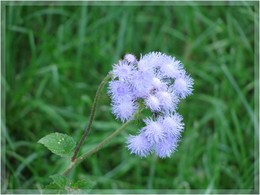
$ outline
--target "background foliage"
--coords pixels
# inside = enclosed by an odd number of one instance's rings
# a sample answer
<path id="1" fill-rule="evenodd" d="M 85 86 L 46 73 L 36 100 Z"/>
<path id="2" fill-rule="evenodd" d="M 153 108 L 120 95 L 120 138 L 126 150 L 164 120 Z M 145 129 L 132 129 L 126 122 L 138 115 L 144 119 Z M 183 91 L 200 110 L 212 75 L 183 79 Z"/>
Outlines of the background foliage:
<path id="1" fill-rule="evenodd" d="M 256 190 L 258 181 L 258 149 L 257 118 L 254 113 L 258 100 L 258 68 L 254 52 L 258 51 L 258 40 L 256 35 L 258 27 L 258 3 L 248 3 L 223 2 L 216 5 L 210 3 L 202 5 L 195 2 L 181 5 L 176 3 L 160 4 L 149 3 L 128 5 L 121 3 L 94 3 L 74 5 L 46 2 L 41 4 L 6 3 L 2 8 L 3 12 L 4 58 L 2 83 L 5 88 L 5 125 L 2 124 L 2 137 L 5 141 L 5 173 L 2 189 L 40 189 L 51 181 L 49 176 L 63 171 L 67 164 L 67 159 L 52 154 L 36 141 L 51 132 L 68 133 L 78 141 L 88 120 L 95 92 L 102 79 L 111 69 L 111 65 L 128 52 L 139 56 L 151 51 L 160 51 L 175 56 L 184 63 L 187 70 L 195 80 L 194 94 L 181 103 L 179 113 L 183 115 L 186 126 L 178 151 L 169 159 L 158 159 L 153 156 L 144 159 L 131 155 L 124 145 L 128 134 L 137 132 L 138 122 L 134 124 L 117 137 L 105 148 L 85 161 L 72 172 L 71 179 L 86 177 L 97 182 L 94 189 L 122 189 L 182 189 L 185 193 L 197 188 L 209 193 L 219 189 L 232 189 L 235 193 L 242 189 L 248 193 Z M 81 150 L 81 153 L 89 150 L 120 126 L 120 122 L 115 120 L 110 109 L 110 100 L 105 91 L 100 99 L 95 121 L 90 134 Z"/>

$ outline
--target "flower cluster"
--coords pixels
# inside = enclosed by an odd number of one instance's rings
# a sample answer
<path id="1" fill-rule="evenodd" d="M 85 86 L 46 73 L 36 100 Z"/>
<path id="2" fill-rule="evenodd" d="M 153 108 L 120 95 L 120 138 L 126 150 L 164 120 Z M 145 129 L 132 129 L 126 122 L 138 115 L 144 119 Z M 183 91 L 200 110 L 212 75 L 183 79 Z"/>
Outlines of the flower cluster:
<path id="1" fill-rule="evenodd" d="M 128 137 L 127 146 L 131 153 L 144 157 L 154 151 L 161 158 L 169 157 L 176 149 L 179 139 L 184 128 L 181 116 L 176 111 L 179 101 L 192 93 L 193 80 L 186 72 L 181 62 L 172 57 L 159 52 L 151 52 L 143 56 L 141 56 L 139 62 L 133 54 L 126 54 L 123 60 L 121 60 L 113 66 L 112 74 L 113 78 L 109 83 L 108 93 L 111 97 L 112 101 L 112 111 L 115 116 L 123 122 L 131 119 L 131 118 L 138 108 L 138 102 L 142 102 L 146 108 L 150 109 L 153 114 L 151 118 L 144 119 L 145 127 L 141 128 L 138 135 L 132 135 Z"/>

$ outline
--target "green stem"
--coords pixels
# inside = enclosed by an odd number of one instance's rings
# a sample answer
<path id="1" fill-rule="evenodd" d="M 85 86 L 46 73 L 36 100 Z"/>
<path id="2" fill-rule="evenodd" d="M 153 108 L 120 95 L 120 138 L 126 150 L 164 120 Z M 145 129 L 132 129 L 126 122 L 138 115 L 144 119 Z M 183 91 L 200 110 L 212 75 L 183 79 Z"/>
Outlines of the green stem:
<path id="1" fill-rule="evenodd" d="M 122 132 L 122 130 L 130 124 L 136 117 L 139 113 L 140 111 L 138 110 L 134 115 L 132 120 L 130 120 L 125 123 L 110 135 L 96 146 L 91 150 L 81 156 L 77 158 L 73 161 L 71 162 L 69 166 L 62 174 L 62 175 L 66 176 L 73 168 L 84 160 L 88 157 L 94 153 L 98 152 L 101 149 L 110 141 L 117 135 Z"/>
<path id="2" fill-rule="evenodd" d="M 71 160 L 72 162 L 75 161 L 76 158 L 80 148 L 87 136 L 90 131 L 91 126 L 94 119 L 95 112 L 98 99 L 104 86 L 110 78 L 111 78 L 112 74 L 108 74 L 103 80 L 100 84 L 96 93 L 91 111 L 89 122 L 87 128 L 86 128 L 84 133 L 74 151 L 74 152 L 73 156 Z"/>

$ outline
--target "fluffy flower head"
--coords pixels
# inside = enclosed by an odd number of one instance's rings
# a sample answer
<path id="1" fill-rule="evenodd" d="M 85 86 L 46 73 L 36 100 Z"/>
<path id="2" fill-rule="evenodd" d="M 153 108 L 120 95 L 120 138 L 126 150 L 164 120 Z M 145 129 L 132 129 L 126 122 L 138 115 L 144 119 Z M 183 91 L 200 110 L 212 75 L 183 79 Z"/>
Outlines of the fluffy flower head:
<path id="1" fill-rule="evenodd" d="M 174 137 L 168 137 L 168 138 L 159 143 L 158 142 L 155 146 L 155 151 L 158 157 L 163 158 L 170 157 L 172 153 L 176 150 L 178 141 L 178 138 Z"/>
<path id="2" fill-rule="evenodd" d="M 160 104 L 159 100 L 156 96 L 152 95 L 148 96 L 145 100 L 145 103 L 148 108 L 149 108 L 153 111 L 159 111 L 160 109 Z"/>
<path id="3" fill-rule="evenodd" d="M 185 98 L 192 93 L 194 81 L 186 72 L 182 63 L 174 57 L 158 52 L 151 52 L 141 56 L 139 61 L 133 54 L 126 54 L 123 59 L 113 66 L 112 74 L 114 78 L 109 82 L 108 93 L 112 100 L 112 111 L 116 118 L 124 122 L 132 119 L 134 114 L 138 109 L 138 105 L 143 105 L 152 112 L 152 118 L 148 118 L 144 120 L 145 124 L 138 135 L 128 137 L 127 146 L 131 153 L 143 157 L 148 155 L 153 151 L 161 158 L 169 157 L 176 149 L 179 139 L 184 128 L 184 123 L 182 122 L 182 118 L 176 111 L 180 100 Z"/>
<path id="4" fill-rule="evenodd" d="M 180 137 L 180 133 L 183 131 L 184 125 L 182 122 L 182 117 L 177 113 L 176 113 L 173 115 L 166 116 L 161 120 L 163 125 L 164 129 L 169 136 L 171 136 Z"/>
<path id="5" fill-rule="evenodd" d="M 130 85 L 128 83 L 117 80 L 114 81 L 109 83 L 108 90 L 108 94 L 112 96 L 115 103 L 116 102 L 117 102 L 128 97 L 128 100 L 131 96 L 132 98 L 132 94 Z"/>
<path id="6" fill-rule="evenodd" d="M 143 134 L 140 134 L 135 136 L 130 135 L 127 141 L 127 146 L 131 153 L 143 157 L 147 156 L 150 152 L 152 148 L 151 149 L 151 145 Z"/>
<path id="7" fill-rule="evenodd" d="M 120 80 L 124 81 L 131 78 L 132 72 L 133 70 L 133 66 L 124 61 L 119 61 L 119 63 L 114 65 L 113 70 L 112 72 L 114 77 L 119 79 Z"/>
<path id="8" fill-rule="evenodd" d="M 180 77 L 176 78 L 175 82 L 173 86 L 173 88 L 176 92 L 181 98 L 186 98 L 186 96 L 190 95 L 192 92 L 193 80 L 190 76 L 186 75 L 181 75 Z"/>
<path id="9" fill-rule="evenodd" d="M 147 139 L 151 144 L 158 143 L 165 139 L 166 135 L 163 129 L 161 124 L 159 122 L 151 120 L 152 119 L 146 119 L 145 121 L 146 125 L 142 130 Z"/>
<path id="10" fill-rule="evenodd" d="M 130 64 L 135 64 L 137 61 L 136 57 L 132 54 L 127 54 L 124 56 L 124 60 L 125 60 Z"/>
<path id="11" fill-rule="evenodd" d="M 113 114 L 123 122 L 127 121 L 127 120 L 131 119 L 131 118 L 136 110 L 137 110 L 137 104 L 130 100 L 126 100 L 124 101 L 119 102 L 115 103 L 112 107 L 112 110 Z"/>

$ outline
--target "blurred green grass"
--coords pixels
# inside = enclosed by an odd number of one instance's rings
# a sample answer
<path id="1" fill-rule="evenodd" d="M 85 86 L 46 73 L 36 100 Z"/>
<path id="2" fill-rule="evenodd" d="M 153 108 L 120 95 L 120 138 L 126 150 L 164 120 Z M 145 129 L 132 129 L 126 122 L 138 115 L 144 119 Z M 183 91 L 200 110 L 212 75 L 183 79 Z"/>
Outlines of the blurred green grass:
<path id="1" fill-rule="evenodd" d="M 2 82 L 5 89 L 5 124 L 2 124 L 2 136 L 6 143 L 5 151 L 6 159 L 5 163 L 6 167 L 3 190 L 20 189 L 40 189 L 50 181 L 49 176 L 63 170 L 68 162 L 52 154 L 36 142 L 42 137 L 54 131 L 70 134 L 78 141 L 87 122 L 96 89 L 104 76 L 111 70 L 111 66 L 126 53 L 132 53 L 138 56 L 151 51 L 160 51 L 175 56 L 183 62 L 187 70 L 195 80 L 194 94 L 181 103 L 179 113 L 183 115 L 186 126 L 178 151 L 169 159 L 158 159 L 153 156 L 143 159 L 130 155 L 124 143 L 128 134 L 136 132 L 139 124 L 134 124 L 105 148 L 85 161 L 72 172 L 71 178 L 86 176 L 97 181 L 96 189 L 169 189 L 182 190 L 187 193 L 197 189 L 209 193 L 219 190 L 233 190 L 234 193 L 243 190 L 247 193 L 258 191 L 258 123 L 257 119 L 258 109 L 258 64 L 255 54 L 258 50 L 258 28 L 259 16 L 258 3 L 242 2 L 224 2 L 220 5 L 205 5 L 194 2 L 190 5 L 162 4 L 155 6 L 151 3 L 128 5 L 85 5 L 72 6 L 49 2 L 42 5 L 30 5 L 10 3 L 5 3 L 4 22 L 5 61 Z M 115 120 L 111 113 L 109 97 L 103 92 L 98 108 L 92 130 L 80 152 L 88 150 L 120 126 L 120 122 Z"/>

